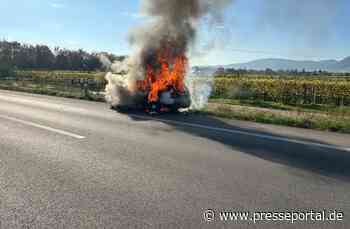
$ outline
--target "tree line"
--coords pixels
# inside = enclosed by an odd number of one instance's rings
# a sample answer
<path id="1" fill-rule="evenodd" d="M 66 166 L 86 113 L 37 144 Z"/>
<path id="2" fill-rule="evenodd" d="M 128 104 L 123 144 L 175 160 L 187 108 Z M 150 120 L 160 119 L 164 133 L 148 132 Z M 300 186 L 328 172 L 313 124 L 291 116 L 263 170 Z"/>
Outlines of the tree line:
<path id="1" fill-rule="evenodd" d="M 237 77 L 251 75 L 258 75 L 279 76 L 311 76 L 309 77 L 316 76 L 332 76 L 337 77 L 350 76 L 350 73 L 342 73 L 330 72 L 322 70 L 314 71 L 308 71 L 304 69 L 300 70 L 296 69 L 284 70 L 275 70 L 268 68 L 264 70 L 243 69 L 225 68 L 219 68 L 214 74 L 217 76 L 235 76 Z"/>
<path id="2" fill-rule="evenodd" d="M 13 69 L 26 70 L 59 70 L 82 71 L 94 71 L 103 70 L 104 67 L 99 58 L 102 53 L 91 53 L 81 50 L 72 50 L 55 47 L 52 51 L 47 45 L 37 45 L 23 44 L 16 42 L 0 41 L 0 74 L 10 74 Z M 112 55 L 114 54 L 103 53 L 105 55 L 112 61 L 116 60 L 119 57 Z"/>

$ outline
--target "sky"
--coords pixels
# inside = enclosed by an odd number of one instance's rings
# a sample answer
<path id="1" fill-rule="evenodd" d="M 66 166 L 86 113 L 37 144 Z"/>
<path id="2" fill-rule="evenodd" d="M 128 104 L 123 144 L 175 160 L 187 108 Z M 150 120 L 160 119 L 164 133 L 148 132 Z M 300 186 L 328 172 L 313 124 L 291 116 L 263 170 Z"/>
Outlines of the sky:
<path id="1" fill-rule="evenodd" d="M 193 65 L 219 65 L 245 62 L 262 58 L 287 58 L 299 60 L 309 59 L 313 60 L 330 59 L 341 59 L 350 55 L 350 47 L 349 43 L 350 33 L 350 1 L 346 0 L 235 0 L 224 10 L 222 19 L 214 23 L 209 23 L 207 18 L 203 18 L 198 25 L 198 32 L 195 44 L 191 49 L 190 56 Z M 45 44 L 51 47 L 58 46 L 71 49 L 84 49 L 88 51 L 107 51 L 119 55 L 129 55 L 132 50 L 128 42 L 128 36 L 130 29 L 147 22 L 148 18 L 140 14 L 140 0 L 43 0 L 1 0 L 0 11 L 0 39 L 35 44 Z"/>

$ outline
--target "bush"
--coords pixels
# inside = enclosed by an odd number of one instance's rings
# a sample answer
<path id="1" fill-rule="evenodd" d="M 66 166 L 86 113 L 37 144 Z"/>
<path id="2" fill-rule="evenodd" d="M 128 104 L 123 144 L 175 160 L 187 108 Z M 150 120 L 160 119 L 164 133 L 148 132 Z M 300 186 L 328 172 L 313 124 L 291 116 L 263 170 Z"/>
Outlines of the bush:
<path id="1" fill-rule="evenodd" d="M 10 77 L 14 77 L 15 76 L 15 72 L 13 67 L 8 64 L 2 63 L 0 63 L 0 78 Z"/>

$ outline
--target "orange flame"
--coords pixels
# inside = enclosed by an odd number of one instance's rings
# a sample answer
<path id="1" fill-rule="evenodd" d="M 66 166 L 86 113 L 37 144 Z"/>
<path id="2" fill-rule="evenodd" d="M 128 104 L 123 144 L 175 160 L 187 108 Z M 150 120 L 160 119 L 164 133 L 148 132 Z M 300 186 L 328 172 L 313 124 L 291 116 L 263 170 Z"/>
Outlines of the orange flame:
<path id="1" fill-rule="evenodd" d="M 150 64 L 146 66 L 146 75 L 144 81 L 137 81 L 137 89 L 143 91 L 148 92 L 148 102 L 157 102 L 159 99 L 159 94 L 164 91 L 169 90 L 170 88 L 174 89 L 178 93 L 183 94 L 185 91 L 185 79 L 186 71 L 188 60 L 185 54 L 180 54 L 175 57 L 171 57 L 169 48 L 162 48 L 157 53 L 157 65 L 160 67 L 155 67 Z"/>

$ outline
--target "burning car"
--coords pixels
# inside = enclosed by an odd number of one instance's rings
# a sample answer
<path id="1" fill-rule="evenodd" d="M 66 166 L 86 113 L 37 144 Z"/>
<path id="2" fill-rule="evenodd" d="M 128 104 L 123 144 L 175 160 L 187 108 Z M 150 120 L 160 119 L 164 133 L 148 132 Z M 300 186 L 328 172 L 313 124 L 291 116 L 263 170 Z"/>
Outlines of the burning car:
<path id="1" fill-rule="evenodd" d="M 128 80 L 127 83 L 114 83 L 114 87 L 118 86 L 112 90 L 115 90 L 114 94 L 118 94 L 119 100 L 118 104 L 113 104 L 112 107 L 118 110 L 133 109 L 142 109 L 149 113 L 159 113 L 173 111 L 177 111 L 181 108 L 188 108 L 191 104 L 191 100 L 189 91 L 185 84 L 186 71 L 188 67 L 188 60 L 184 53 L 175 47 L 179 47 L 173 43 L 175 42 L 164 41 L 161 46 L 155 49 L 149 49 L 142 54 L 143 59 L 142 66 L 143 72 L 142 79 Z M 118 73 L 119 79 L 124 75 L 127 79 L 129 73 L 123 73 L 125 74 Z M 107 81 L 111 82 L 111 79 L 107 77 Z"/>
<path id="2" fill-rule="evenodd" d="M 191 104 L 191 100 L 189 91 L 186 87 L 183 92 L 181 92 L 171 86 L 167 86 L 165 90 L 158 92 L 158 99 L 153 101 L 149 101 L 149 92 L 145 91 L 139 91 L 134 94 L 131 103 L 125 104 L 121 104 L 111 105 L 111 108 L 118 111 L 137 110 L 142 110 L 150 114 L 156 114 L 170 112 L 176 112 L 180 109 L 190 108 Z"/>
<path id="3" fill-rule="evenodd" d="M 188 108 L 191 104 L 189 92 L 185 85 L 185 78 L 188 61 L 185 54 L 177 52 L 175 44 L 171 46 L 169 42 L 164 42 L 162 46 L 156 50 L 148 51 L 144 60 L 145 60 L 144 64 L 146 71 L 146 75 L 144 80 L 139 80 L 136 84 L 137 90 L 143 92 L 146 97 L 145 107 L 147 111 L 154 112 L 175 111 L 181 108 Z"/>

